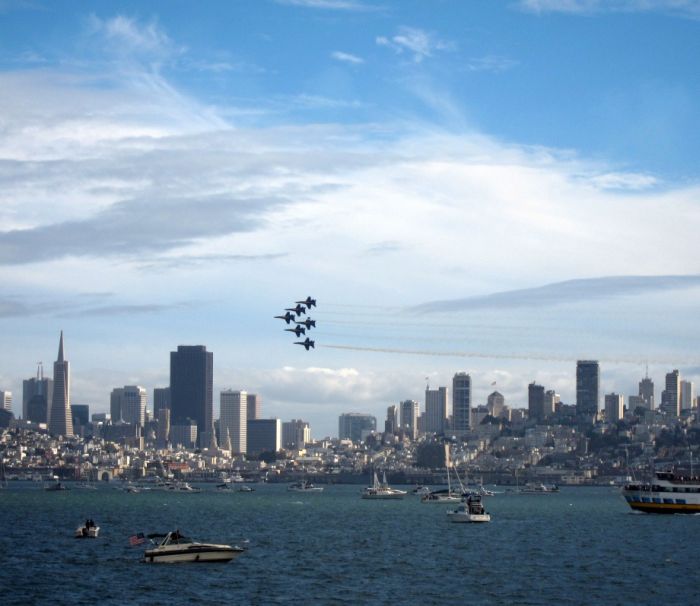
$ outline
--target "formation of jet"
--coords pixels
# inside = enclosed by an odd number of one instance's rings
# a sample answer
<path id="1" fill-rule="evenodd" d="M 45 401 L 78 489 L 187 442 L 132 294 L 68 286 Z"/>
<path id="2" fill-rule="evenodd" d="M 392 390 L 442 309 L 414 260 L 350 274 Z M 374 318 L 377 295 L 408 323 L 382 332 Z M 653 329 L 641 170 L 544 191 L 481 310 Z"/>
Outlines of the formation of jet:
<path id="1" fill-rule="evenodd" d="M 306 314 L 312 307 L 316 307 L 316 300 L 309 296 L 305 300 L 295 301 L 295 307 L 285 308 L 286 314 L 273 317 L 284 320 L 287 325 L 294 323 L 296 326 L 292 328 L 286 328 L 285 331 L 294 333 L 297 338 L 299 338 L 312 328 L 316 327 L 316 321 L 308 317 L 301 321 L 301 316 Z M 310 339 L 307 335 L 305 341 L 298 341 L 293 343 L 301 345 L 308 351 L 315 346 L 315 341 Z"/>
<path id="2" fill-rule="evenodd" d="M 309 351 L 310 348 L 314 348 L 315 344 L 315 341 L 311 340 L 307 337 L 305 341 L 295 342 L 295 344 L 297 344 L 301 345 L 305 347 L 306 351 Z"/>

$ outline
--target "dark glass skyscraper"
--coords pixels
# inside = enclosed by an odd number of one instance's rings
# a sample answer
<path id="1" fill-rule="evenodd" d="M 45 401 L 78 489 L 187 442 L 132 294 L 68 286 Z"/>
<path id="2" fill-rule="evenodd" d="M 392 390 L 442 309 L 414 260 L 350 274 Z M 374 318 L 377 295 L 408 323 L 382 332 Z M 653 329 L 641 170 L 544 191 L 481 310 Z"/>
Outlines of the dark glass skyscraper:
<path id="1" fill-rule="evenodd" d="M 464 372 L 458 372 L 453 377 L 452 389 L 453 405 L 453 429 L 457 435 L 466 432 L 470 429 L 471 397 L 471 380 L 470 375 Z"/>
<path id="2" fill-rule="evenodd" d="M 210 447 L 213 437 L 213 352 L 207 352 L 205 346 L 178 346 L 177 351 L 170 354 L 170 393 L 171 425 L 185 425 L 187 419 L 195 420 L 197 427 L 198 443 L 200 447 Z"/>
<path id="3" fill-rule="evenodd" d="M 598 414 L 599 406 L 599 397 L 600 371 L 598 361 L 584 360 L 577 361 L 576 376 L 576 414 L 582 416 L 593 417 Z"/>

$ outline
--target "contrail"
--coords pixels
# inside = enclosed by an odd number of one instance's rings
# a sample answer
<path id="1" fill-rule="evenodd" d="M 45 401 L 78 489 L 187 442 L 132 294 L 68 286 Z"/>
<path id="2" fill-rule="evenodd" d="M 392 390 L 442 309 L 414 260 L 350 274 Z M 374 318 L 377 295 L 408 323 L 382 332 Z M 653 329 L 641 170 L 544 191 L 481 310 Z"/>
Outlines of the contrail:
<path id="1" fill-rule="evenodd" d="M 613 358 L 607 358 L 584 356 L 557 356 L 549 354 L 522 354 L 512 353 L 504 354 L 475 352 L 453 351 L 418 350 L 391 348 L 367 347 L 332 344 L 318 344 L 317 347 L 344 350 L 395 354 L 443 357 L 477 358 L 484 359 L 506 359 L 525 360 L 571 362 L 583 359 L 595 359 L 602 362 L 626 364 L 643 365 L 647 363 L 688 366 L 699 364 L 697 360 L 677 360 L 672 361 L 646 358 L 617 357 Z"/>

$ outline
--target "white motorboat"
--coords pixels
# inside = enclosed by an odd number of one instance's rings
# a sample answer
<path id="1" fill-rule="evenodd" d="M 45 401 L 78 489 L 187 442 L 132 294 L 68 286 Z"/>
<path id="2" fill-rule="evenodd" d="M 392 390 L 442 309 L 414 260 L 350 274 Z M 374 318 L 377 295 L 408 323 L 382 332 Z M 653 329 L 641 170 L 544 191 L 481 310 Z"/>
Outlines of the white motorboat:
<path id="1" fill-rule="evenodd" d="M 301 492 L 307 492 L 316 493 L 321 492 L 325 489 L 322 487 L 318 487 L 308 480 L 302 480 L 293 483 L 288 486 L 288 491 Z"/>
<path id="2" fill-rule="evenodd" d="M 97 538 L 99 533 L 100 527 L 95 525 L 95 522 L 91 519 L 87 519 L 84 525 L 77 527 L 75 531 L 75 538 Z"/>
<path id="3" fill-rule="evenodd" d="M 558 486 L 554 485 L 546 485 L 542 483 L 528 483 L 518 491 L 522 494 L 547 494 L 552 493 L 559 492 Z"/>
<path id="4" fill-rule="evenodd" d="M 460 523 L 479 523 L 490 522 L 490 515 L 485 511 L 479 495 L 471 495 L 461 502 L 459 506 L 454 510 L 448 511 L 447 513 L 451 522 Z"/>
<path id="5" fill-rule="evenodd" d="M 373 478 L 373 484 L 363 490 L 361 497 L 364 499 L 402 499 L 407 493 L 406 491 L 390 487 L 387 482 L 385 473 L 384 473 L 382 482 L 380 484 L 375 470 Z"/>
<path id="6" fill-rule="evenodd" d="M 193 487 L 187 482 L 176 482 L 172 483 L 166 484 L 166 490 L 176 492 L 197 493 L 202 492 L 200 488 Z"/>
<path id="7" fill-rule="evenodd" d="M 200 543 L 184 536 L 177 530 L 166 534 L 154 534 L 148 535 L 148 539 L 162 538 L 161 542 L 155 547 L 146 550 L 144 554 L 144 561 L 150 563 L 172 563 L 227 562 L 235 558 L 246 550 L 240 547 L 221 544 Z"/>
<path id="8" fill-rule="evenodd" d="M 430 494 L 431 491 L 429 487 L 422 485 L 418 485 L 420 486 L 416 486 L 412 491 L 412 494 L 415 494 L 420 496 L 424 496 Z"/>

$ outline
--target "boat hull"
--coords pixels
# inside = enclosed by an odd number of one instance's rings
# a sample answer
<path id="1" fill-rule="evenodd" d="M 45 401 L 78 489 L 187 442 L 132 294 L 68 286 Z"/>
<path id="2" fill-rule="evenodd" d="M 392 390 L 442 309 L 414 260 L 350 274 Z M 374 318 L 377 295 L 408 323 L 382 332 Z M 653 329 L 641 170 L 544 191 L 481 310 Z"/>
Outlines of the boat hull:
<path id="1" fill-rule="evenodd" d="M 490 522 L 490 514 L 470 514 L 454 513 L 449 513 L 451 523 L 483 523 Z"/>
<path id="2" fill-rule="evenodd" d="M 245 550 L 236 547 L 209 545 L 193 545 L 186 547 L 178 546 L 174 549 L 164 549 L 156 548 L 151 550 L 147 550 L 144 554 L 144 561 L 148 563 L 198 563 L 227 562 L 233 560 Z"/>
<path id="3" fill-rule="evenodd" d="M 641 494 L 624 491 L 623 496 L 632 510 L 648 513 L 675 514 L 693 514 L 700 513 L 700 498 L 691 499 L 689 494 L 684 498 L 669 498 L 668 494 L 650 493 Z"/>

